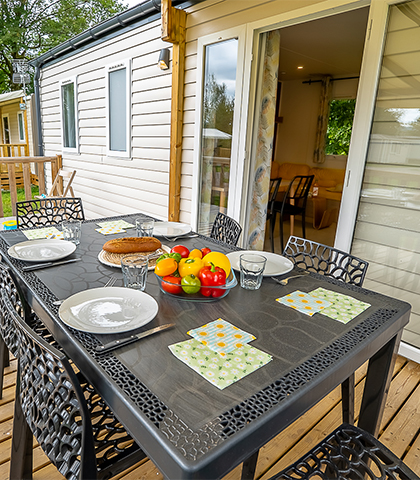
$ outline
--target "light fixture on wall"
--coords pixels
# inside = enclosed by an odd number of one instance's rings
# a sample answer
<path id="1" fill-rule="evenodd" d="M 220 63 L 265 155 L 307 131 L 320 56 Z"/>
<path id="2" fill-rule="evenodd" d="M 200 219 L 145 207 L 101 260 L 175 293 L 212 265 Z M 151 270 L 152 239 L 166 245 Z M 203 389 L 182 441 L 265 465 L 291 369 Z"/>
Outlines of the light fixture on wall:
<path id="1" fill-rule="evenodd" d="M 158 65 L 161 70 L 165 70 L 169 69 L 169 59 L 170 55 L 169 50 L 168 48 L 165 48 L 160 51 Z"/>

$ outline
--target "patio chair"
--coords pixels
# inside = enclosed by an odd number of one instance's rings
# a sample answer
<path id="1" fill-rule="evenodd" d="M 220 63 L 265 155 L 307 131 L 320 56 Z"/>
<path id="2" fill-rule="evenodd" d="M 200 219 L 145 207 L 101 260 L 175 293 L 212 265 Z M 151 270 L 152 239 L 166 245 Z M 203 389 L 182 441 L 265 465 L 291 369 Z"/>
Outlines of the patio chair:
<path id="1" fill-rule="evenodd" d="M 70 197 L 62 198 L 49 198 L 34 200 L 27 200 L 16 203 L 16 210 L 17 228 L 34 228 L 44 226 L 49 226 L 59 224 L 64 220 L 84 220 L 85 217 L 81 198 L 74 198 Z"/>
<path id="2" fill-rule="evenodd" d="M 69 192 L 71 197 L 75 197 L 74 192 L 72 187 L 72 183 L 76 173 L 76 170 L 70 171 L 65 171 L 60 168 L 52 184 L 50 191 L 46 196 L 41 195 L 34 197 L 38 199 L 52 197 L 66 197 Z M 67 179 L 67 184 L 64 189 L 64 183 L 65 185 L 64 179 Z"/>
<path id="3" fill-rule="evenodd" d="M 29 308 L 26 302 L 23 303 L 17 286 L 9 273 L 7 266 L 0 262 L 0 290 L 7 291 L 9 296 L 12 300 L 17 315 L 29 323 L 34 330 L 48 342 L 58 347 L 55 341 L 49 332 L 40 320 Z M 0 310 L 0 398 L 2 398 L 3 390 L 4 371 L 5 367 L 9 366 L 9 352 L 16 357 L 18 349 L 18 338 L 13 324 L 3 310 Z"/>
<path id="4" fill-rule="evenodd" d="M 334 431 L 297 461 L 269 479 L 270 480 L 286 480 L 297 479 L 301 480 L 320 479 L 346 479 L 350 480 L 367 478 L 381 480 L 399 479 L 404 480 L 419 480 L 420 478 L 399 458 L 373 436 L 358 427 L 343 424 Z"/>
<path id="5" fill-rule="evenodd" d="M 144 453 L 116 419 L 107 405 L 80 372 L 76 372 L 64 354 L 40 336 L 24 321 L 15 308 L 16 296 L 12 291 L 3 288 L 0 293 L 0 306 L 3 316 L 9 324 L 13 324 L 17 341 L 18 371 L 13 430 L 10 478 L 32 478 L 32 462 L 33 434 L 48 457 L 62 475 L 68 479 L 81 479 L 111 478 L 146 457 Z M 1 269 L 3 277 L 10 274 L 6 266 Z M 21 295 L 20 301 L 24 309 L 28 310 L 25 300 Z"/>
<path id="6" fill-rule="evenodd" d="M 283 226 L 284 216 L 288 215 L 292 216 L 301 215 L 302 219 L 302 234 L 304 239 L 306 236 L 305 220 L 307 201 L 311 186 L 314 179 L 314 175 L 302 176 L 304 175 L 298 175 L 293 178 L 288 187 L 282 201 L 275 200 L 270 208 L 272 213 L 270 219 L 271 238 L 273 238 L 276 219 L 278 213 L 280 217 L 280 234 L 281 250 L 283 251 L 284 247 L 283 234 Z M 274 253 L 274 242 L 272 242 L 272 250 Z"/>
<path id="7" fill-rule="evenodd" d="M 359 258 L 334 248 L 308 240 L 297 237 L 291 236 L 283 252 L 283 256 L 290 259 L 296 266 L 304 270 L 312 271 L 323 275 L 341 280 L 346 283 L 359 286 L 363 285 L 369 263 Z M 355 379 L 353 374 L 341 384 L 342 394 L 342 406 L 343 422 L 354 424 L 354 391 Z"/>
<path id="8" fill-rule="evenodd" d="M 218 240 L 232 246 L 236 246 L 238 242 L 240 235 L 242 231 L 242 227 L 233 219 L 222 212 L 218 212 L 213 224 L 212 229 L 210 234 L 210 238 Z"/>

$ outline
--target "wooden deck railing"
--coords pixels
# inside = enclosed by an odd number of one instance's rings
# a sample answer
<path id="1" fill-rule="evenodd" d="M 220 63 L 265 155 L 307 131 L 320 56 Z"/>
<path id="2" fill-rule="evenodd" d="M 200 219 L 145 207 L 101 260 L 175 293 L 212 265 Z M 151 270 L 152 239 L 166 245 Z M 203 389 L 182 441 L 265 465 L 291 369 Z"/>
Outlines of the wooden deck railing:
<path id="1" fill-rule="evenodd" d="M 31 180 L 31 164 L 37 165 L 37 171 L 39 190 L 40 194 L 46 194 L 45 173 L 45 166 L 50 169 L 50 178 L 54 179 L 62 165 L 62 155 L 55 155 L 57 156 L 43 157 L 28 157 L 24 156 L 18 157 L 0 157 L 0 163 L 7 166 L 12 209 L 13 216 L 16 214 L 17 191 L 16 172 L 16 164 L 21 164 L 23 173 L 23 182 L 26 200 L 32 199 Z M 2 197 L 0 194 L 0 217 L 4 217 L 4 213 L 3 206 Z"/>
<path id="2" fill-rule="evenodd" d="M 28 143 L 10 144 L 1 144 L 0 142 L 0 157 L 16 157 L 29 156 L 29 148 Z"/>

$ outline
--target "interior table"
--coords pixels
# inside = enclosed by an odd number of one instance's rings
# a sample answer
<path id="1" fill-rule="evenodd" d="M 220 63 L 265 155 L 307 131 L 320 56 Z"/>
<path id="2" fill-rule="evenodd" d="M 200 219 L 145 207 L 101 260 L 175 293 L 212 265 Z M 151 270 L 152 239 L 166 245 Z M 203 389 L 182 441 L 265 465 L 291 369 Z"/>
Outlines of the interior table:
<path id="1" fill-rule="evenodd" d="M 244 290 L 238 285 L 224 298 L 210 303 L 185 301 L 163 293 L 153 272 L 149 272 L 146 291 L 158 301 L 159 311 L 154 320 L 134 333 L 173 321 L 176 327 L 148 337 L 104 355 L 97 354 L 95 347 L 107 341 L 123 337 L 127 334 L 90 334 L 66 326 L 59 317 L 59 308 L 54 302 L 87 289 L 103 286 L 113 273 L 122 285 L 121 269 L 105 266 L 97 258 L 106 240 L 120 236 L 135 236 L 134 229 L 117 235 L 105 236 L 96 231 L 99 221 L 123 219 L 133 224 L 141 214 L 84 221 L 82 228 L 82 239 L 73 256 L 83 258 L 79 262 L 28 272 L 21 270 L 25 263 L 7 255 L 8 247 L 26 239 L 20 230 L 0 232 L 0 253 L 13 270 L 31 305 L 67 354 L 77 365 L 113 410 L 120 421 L 165 476 L 171 479 L 213 479 L 221 477 L 254 454 L 265 444 L 345 380 L 368 359 L 369 364 L 358 425 L 375 435 L 378 431 L 402 330 L 408 322 L 411 308 L 409 304 L 374 292 L 315 274 L 295 278 L 286 286 L 281 286 L 268 277 L 264 278 L 261 289 L 254 291 Z M 251 345 L 273 356 L 273 361 L 221 391 L 183 363 L 171 353 L 168 346 L 188 339 L 187 331 L 220 318 L 256 336 Z M 318 313 L 310 317 L 276 302 L 276 298 L 297 290 L 308 292 L 323 287 L 368 303 L 370 307 L 346 324 Z M 223 252 L 232 251 L 229 247 L 203 236 L 178 241 L 191 249 L 206 247 Z M 174 246 L 173 242 L 162 239 L 163 244 Z"/>

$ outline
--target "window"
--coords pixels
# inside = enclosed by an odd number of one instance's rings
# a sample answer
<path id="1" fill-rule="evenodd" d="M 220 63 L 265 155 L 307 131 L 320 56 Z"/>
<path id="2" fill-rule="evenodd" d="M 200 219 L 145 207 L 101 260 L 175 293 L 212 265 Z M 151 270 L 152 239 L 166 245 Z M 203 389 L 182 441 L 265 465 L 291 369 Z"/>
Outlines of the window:
<path id="1" fill-rule="evenodd" d="M 325 153 L 327 155 L 348 155 L 351 137 L 355 107 L 355 99 L 348 99 L 346 100 L 331 100 L 329 107 L 329 115 L 326 138 Z"/>
<path id="2" fill-rule="evenodd" d="M 22 142 L 26 141 L 25 140 L 25 135 L 24 120 L 24 116 L 23 112 L 18 112 L 17 116 L 18 122 L 19 141 Z"/>
<path id="3" fill-rule="evenodd" d="M 61 93 L 61 104 L 62 126 L 62 143 L 64 151 L 73 152 L 78 152 L 78 133 L 77 122 L 78 124 L 77 115 L 77 95 L 76 78 L 71 78 L 61 82 L 60 95 Z"/>
<path id="4" fill-rule="evenodd" d="M 131 138 L 130 134 L 131 128 L 130 116 L 131 112 L 130 94 L 131 76 L 130 61 L 127 60 L 107 66 L 107 150 L 109 156 L 127 157 L 131 156 L 130 142 Z"/>

